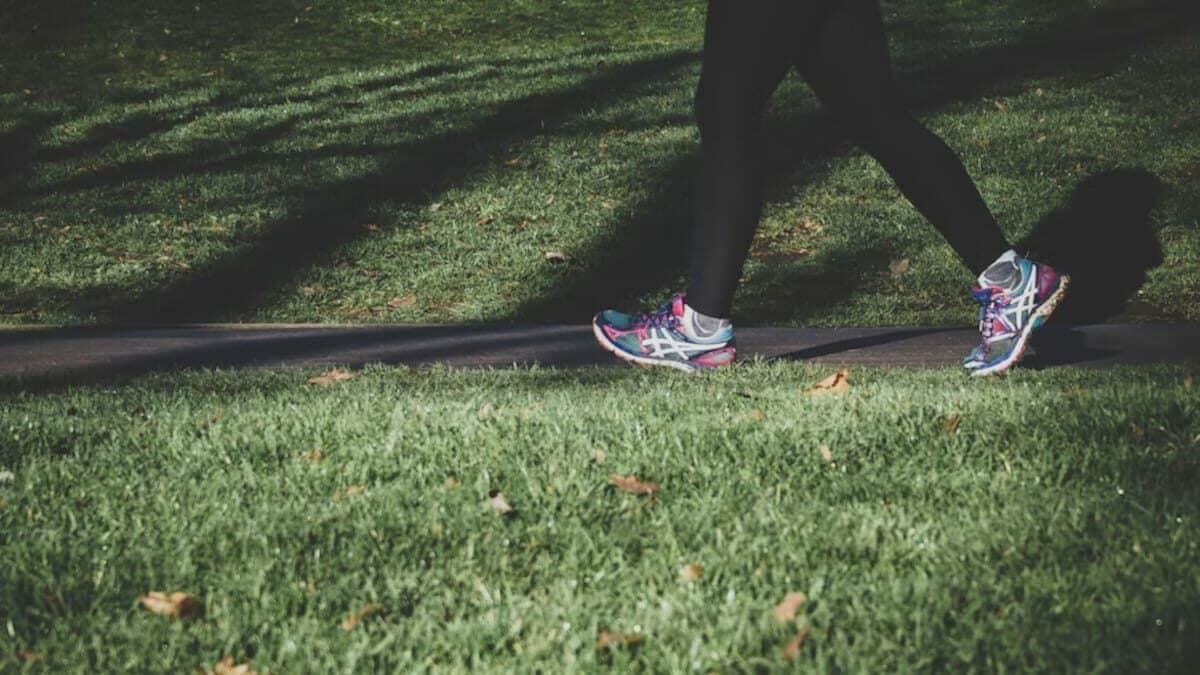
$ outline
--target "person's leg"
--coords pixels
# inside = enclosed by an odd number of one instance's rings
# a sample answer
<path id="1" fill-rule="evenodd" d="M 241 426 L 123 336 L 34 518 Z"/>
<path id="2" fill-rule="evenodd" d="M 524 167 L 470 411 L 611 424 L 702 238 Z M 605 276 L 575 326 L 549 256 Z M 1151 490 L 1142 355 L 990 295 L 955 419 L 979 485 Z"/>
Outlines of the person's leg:
<path id="1" fill-rule="evenodd" d="M 727 318 L 748 249 L 761 213 L 761 122 L 768 99 L 791 66 L 790 44 L 801 38 L 795 22 L 796 7 L 815 3 L 798 0 L 709 0 L 707 16 L 702 70 L 695 100 L 696 115 L 701 137 L 700 164 L 692 199 L 694 219 L 690 238 L 690 271 L 686 297 L 688 306 L 708 316 Z"/>
<path id="2" fill-rule="evenodd" d="M 1018 363 L 1034 330 L 1042 326 L 1063 298 L 1069 279 L 1050 268 L 1017 255 L 1011 248 L 955 153 L 941 140 L 918 123 L 904 107 L 893 84 L 878 0 L 835 0 L 820 22 L 816 39 L 797 45 L 797 65 L 816 93 L 848 126 L 851 133 L 885 168 L 912 203 L 937 228 L 979 280 L 973 296 L 980 304 L 981 343 L 963 362 L 977 376 L 1001 372 Z"/>
<path id="3" fill-rule="evenodd" d="M 797 45 L 797 66 L 816 94 L 846 126 L 853 139 L 881 163 L 907 198 L 940 232 L 974 274 L 979 275 L 1010 246 L 957 156 L 941 139 L 917 122 L 905 107 L 893 82 L 878 0 L 839 0 L 830 3 L 814 39 Z"/>

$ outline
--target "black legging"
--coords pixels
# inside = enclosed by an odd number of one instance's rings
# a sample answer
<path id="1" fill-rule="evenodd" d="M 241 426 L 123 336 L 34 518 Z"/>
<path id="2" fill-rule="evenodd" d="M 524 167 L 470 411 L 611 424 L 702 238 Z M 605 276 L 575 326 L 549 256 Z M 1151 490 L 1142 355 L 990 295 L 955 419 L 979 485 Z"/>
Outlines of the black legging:
<path id="1" fill-rule="evenodd" d="M 978 274 L 1010 247 L 957 156 L 939 138 L 919 124 L 905 108 L 893 85 L 878 0 L 709 0 L 702 71 L 696 98 L 696 112 L 702 140 L 701 165 L 695 192 L 688 304 L 704 314 L 728 318 L 734 292 L 761 212 L 762 117 L 768 99 L 791 66 L 795 66 L 819 98 L 846 127 L 852 137 L 880 162 L 910 201 L 937 228 L 972 271 Z"/>

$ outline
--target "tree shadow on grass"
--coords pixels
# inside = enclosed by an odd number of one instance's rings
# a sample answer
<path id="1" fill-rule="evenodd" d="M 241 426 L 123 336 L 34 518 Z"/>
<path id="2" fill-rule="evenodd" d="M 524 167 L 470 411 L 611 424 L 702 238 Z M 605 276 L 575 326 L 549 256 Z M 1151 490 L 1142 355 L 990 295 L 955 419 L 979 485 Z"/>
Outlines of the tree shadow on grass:
<path id="1" fill-rule="evenodd" d="M 371 205 L 381 203 L 419 203 L 454 184 L 488 148 L 500 148 L 537 134 L 597 98 L 626 96 L 646 82 L 654 80 L 695 59 L 691 52 L 673 52 L 610 67 L 572 87 L 505 102 L 486 120 L 465 131 L 444 133 L 397 151 L 384 169 L 370 176 L 349 180 L 303 197 L 293 216 L 274 224 L 266 234 L 243 253 L 228 258 L 168 288 L 148 292 L 130 302 L 114 307 L 87 308 L 119 322 L 189 321 L 233 314 L 252 308 L 262 296 L 306 268 L 323 260 L 340 246 L 359 236 Z"/>
<path id="2" fill-rule="evenodd" d="M 310 266 L 324 262 L 334 250 L 361 235 L 359 225 L 374 203 L 422 203 L 467 175 L 487 152 L 529 139 L 585 110 L 588 105 L 635 95 L 639 86 L 663 77 L 694 61 L 696 54 L 676 52 L 609 67 L 574 86 L 500 104 L 491 115 L 468 130 L 444 133 L 411 145 L 388 149 L 394 156 L 380 172 L 300 195 L 291 216 L 273 224 L 266 235 L 241 251 L 165 287 L 130 297 L 73 303 L 75 311 L 115 322 L 190 321 L 236 316 L 254 308 L 270 292 Z M 640 205 L 639 213 L 609 235 L 600 237 L 574 277 L 554 292 L 517 305 L 506 320 L 581 320 L 602 305 L 623 305 L 680 278 L 689 223 L 688 186 L 692 173 L 691 160 L 683 156 L 668 167 L 656 185 L 655 196 Z M 913 108 L 926 110 L 968 98 L 1003 81 L 1054 73 L 1120 57 L 1148 42 L 1195 26 L 1195 11 L 1180 4 L 1153 10 L 1101 10 L 1085 22 L 1076 17 L 1017 45 L 984 49 L 941 62 L 903 80 L 916 81 Z M 811 113 L 773 126 L 771 146 L 785 150 L 774 156 L 769 167 L 770 181 L 777 191 L 785 179 L 808 183 L 820 177 L 818 168 L 797 173 L 803 159 L 835 156 L 849 148 L 835 122 L 822 113 Z M 771 277 L 778 288 L 819 288 L 801 300 L 811 306 L 827 306 L 845 299 L 866 281 L 865 275 L 850 273 L 866 256 L 883 257 L 882 251 L 844 248 L 821 253 L 828 264 L 814 273 L 811 267 L 795 266 Z M 797 312 L 775 312 L 774 316 L 797 318 Z"/>

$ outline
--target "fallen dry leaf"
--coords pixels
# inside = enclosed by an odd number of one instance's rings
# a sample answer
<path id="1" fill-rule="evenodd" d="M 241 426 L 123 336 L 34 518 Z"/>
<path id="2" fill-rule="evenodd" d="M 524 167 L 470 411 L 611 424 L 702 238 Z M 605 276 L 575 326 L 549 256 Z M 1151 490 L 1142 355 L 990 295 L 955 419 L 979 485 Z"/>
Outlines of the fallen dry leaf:
<path id="1" fill-rule="evenodd" d="M 560 250 L 552 250 L 544 252 L 545 259 L 552 262 L 569 262 L 572 258 L 567 254 Z"/>
<path id="2" fill-rule="evenodd" d="M 175 592 L 169 593 L 154 591 L 138 597 L 139 602 L 152 613 L 161 616 L 186 620 L 199 616 L 202 611 L 202 605 L 191 594 L 184 592 Z"/>
<path id="3" fill-rule="evenodd" d="M 380 226 L 375 223 L 366 223 L 360 226 L 364 229 L 369 232 L 375 232 L 380 230 Z"/>
<path id="4" fill-rule="evenodd" d="M 951 434 L 956 433 L 962 421 L 962 415 L 955 413 L 944 418 L 942 422 L 942 427 L 945 432 Z"/>
<path id="5" fill-rule="evenodd" d="M 997 98 L 993 103 L 995 108 L 1000 112 L 1004 112 L 1008 110 L 1008 105 L 1003 101 Z"/>
<path id="6" fill-rule="evenodd" d="M 690 583 L 696 581 L 703 575 L 704 567 L 694 563 L 690 563 L 682 566 L 679 572 L 679 580 L 683 583 Z"/>
<path id="7" fill-rule="evenodd" d="M 435 212 L 441 210 L 444 205 L 442 202 L 434 202 L 429 205 L 430 210 Z"/>
<path id="8" fill-rule="evenodd" d="M 353 630 L 368 616 L 383 610 L 383 605 L 376 603 L 367 603 L 357 610 L 351 612 L 345 617 L 341 623 L 342 630 L 347 631 Z"/>
<path id="9" fill-rule="evenodd" d="M 217 675 L 256 675 L 256 671 L 252 670 L 249 662 L 241 664 L 235 664 L 232 656 L 226 656 L 209 670 L 205 671 L 206 674 Z"/>
<path id="10" fill-rule="evenodd" d="M 444 485 L 447 489 L 455 489 L 460 486 L 460 482 L 455 476 L 451 475 L 446 478 Z"/>
<path id="11" fill-rule="evenodd" d="M 312 377 L 307 380 L 309 384 L 324 386 L 328 386 L 336 382 L 345 381 L 353 379 L 355 375 L 348 371 L 337 368 L 334 368 L 320 375 Z"/>
<path id="12" fill-rule="evenodd" d="M 746 417 L 752 421 L 757 422 L 763 422 L 765 419 L 765 413 L 761 410 L 757 409 L 753 409 L 746 413 Z"/>
<path id="13" fill-rule="evenodd" d="M 642 481 L 632 474 L 628 475 L 622 475 L 614 473 L 609 475 L 609 482 L 614 486 L 620 490 L 633 495 L 642 496 L 653 495 L 658 492 L 659 487 L 656 483 L 648 481 Z"/>
<path id="14" fill-rule="evenodd" d="M 810 628 L 806 626 L 797 632 L 793 638 L 787 643 L 781 651 L 781 656 L 785 662 L 791 663 L 798 655 L 810 632 Z"/>
<path id="15" fill-rule="evenodd" d="M 612 631 L 605 629 L 599 629 L 594 649 L 598 651 L 614 647 L 619 647 L 634 648 L 641 645 L 645 640 L 644 634 L 639 633 L 623 633 Z"/>
<path id="16" fill-rule="evenodd" d="M 813 233 L 821 232 L 824 228 L 821 222 L 811 217 L 806 216 L 797 220 L 795 224 L 797 228 L 804 232 Z"/>
<path id="17" fill-rule="evenodd" d="M 513 157 L 505 161 L 505 166 L 509 167 L 513 167 L 520 166 L 521 162 L 520 158 Z"/>
<path id="18" fill-rule="evenodd" d="M 1189 389 L 1193 388 L 1193 376 L 1189 374 L 1184 378 L 1183 384 L 1184 388 Z"/>
<path id="19" fill-rule="evenodd" d="M 39 662 L 43 660 L 43 656 L 41 653 L 31 650 L 26 649 L 17 651 L 17 657 L 23 661 L 31 663 L 35 662 Z"/>
<path id="20" fill-rule="evenodd" d="M 822 443 L 819 447 L 819 452 L 822 460 L 828 464 L 835 466 L 833 455 L 829 445 Z"/>
<path id="21" fill-rule="evenodd" d="M 801 592 L 788 592 L 780 602 L 774 607 L 773 614 L 775 620 L 781 623 L 785 623 L 794 619 L 799 608 L 807 602 L 807 596 Z"/>
<path id="22" fill-rule="evenodd" d="M 386 303 L 388 307 L 393 309 L 410 306 L 416 303 L 417 297 L 412 294 L 394 297 Z"/>
<path id="23" fill-rule="evenodd" d="M 613 202 L 605 200 L 601 202 L 601 206 L 607 210 L 614 210 L 615 206 Z"/>
<path id="24" fill-rule="evenodd" d="M 493 490 L 489 492 L 488 501 L 488 505 L 493 511 L 500 515 L 508 515 L 514 513 L 515 509 L 509 504 L 501 491 L 497 490 Z"/>
<path id="25" fill-rule="evenodd" d="M 850 387 L 848 369 L 839 369 L 836 373 L 822 380 L 808 390 L 806 392 L 813 395 L 832 394 L 841 394 L 849 391 Z"/>
<path id="26" fill-rule="evenodd" d="M 911 266 L 910 258 L 900 258 L 902 259 L 894 260 L 888 265 L 891 275 L 898 276 L 907 272 Z"/>
<path id="27" fill-rule="evenodd" d="M 302 459 L 310 463 L 317 463 L 323 460 L 324 456 L 322 450 L 318 449 L 313 449 L 302 454 Z"/>
<path id="28" fill-rule="evenodd" d="M 477 226 L 484 226 L 489 224 L 495 221 L 495 215 L 485 215 L 478 218 L 475 224 Z"/>

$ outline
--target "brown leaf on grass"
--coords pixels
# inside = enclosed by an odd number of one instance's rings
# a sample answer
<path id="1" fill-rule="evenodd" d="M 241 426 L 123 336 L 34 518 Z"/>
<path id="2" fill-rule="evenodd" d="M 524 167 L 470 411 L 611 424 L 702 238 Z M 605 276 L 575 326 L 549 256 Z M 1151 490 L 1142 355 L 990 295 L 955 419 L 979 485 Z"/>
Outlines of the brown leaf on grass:
<path id="1" fill-rule="evenodd" d="M 568 254 L 560 250 L 552 250 L 544 252 L 544 258 L 549 261 L 554 262 L 559 262 L 563 263 L 568 262 L 572 259 Z"/>
<path id="2" fill-rule="evenodd" d="M 821 457 L 824 462 L 834 467 L 836 467 L 831 449 L 829 445 L 822 443 L 819 447 L 819 452 Z"/>
<path id="3" fill-rule="evenodd" d="M 810 628 L 806 626 L 797 632 L 789 642 L 785 645 L 781 651 L 781 657 L 786 662 L 791 663 L 798 655 L 810 633 Z"/>
<path id="4" fill-rule="evenodd" d="M 31 89 L 25 88 L 21 90 L 24 96 L 32 96 L 33 92 Z"/>
<path id="5" fill-rule="evenodd" d="M 994 107 L 1000 112 L 1007 112 L 1008 106 L 1002 99 L 996 99 L 993 103 Z"/>
<path id="6" fill-rule="evenodd" d="M 514 513 L 515 509 L 509 504 L 501 491 L 497 490 L 491 490 L 488 496 L 488 506 L 496 513 L 500 515 L 508 515 Z"/>
<path id="7" fill-rule="evenodd" d="M 394 309 L 411 306 L 416 303 L 417 297 L 411 293 L 407 295 L 394 297 L 386 303 L 388 307 Z"/>
<path id="8" fill-rule="evenodd" d="M 840 394 L 848 392 L 850 388 L 848 369 L 839 369 L 836 373 L 822 380 L 806 391 L 811 395 Z"/>
<path id="9" fill-rule="evenodd" d="M 508 159 L 504 162 L 505 166 L 510 167 L 518 167 L 521 163 L 521 159 L 517 157 Z"/>
<path id="10" fill-rule="evenodd" d="M 690 583 L 696 581 L 703 575 L 704 567 L 698 564 L 690 563 L 682 566 L 679 572 L 679 580 L 683 583 Z"/>
<path id="11" fill-rule="evenodd" d="M 319 463 L 324 459 L 324 455 L 321 449 L 313 449 L 302 454 L 301 458 L 305 461 L 311 463 Z"/>
<path id="12" fill-rule="evenodd" d="M 16 654 L 19 659 L 25 662 L 30 663 L 39 662 L 43 660 L 43 655 L 40 653 L 33 650 L 25 649 L 23 650 L 19 650 Z"/>
<path id="13" fill-rule="evenodd" d="M 455 476 L 451 475 L 446 478 L 444 482 L 445 489 L 455 489 L 460 486 L 460 482 Z"/>
<path id="14" fill-rule="evenodd" d="M 1185 389 L 1191 389 L 1193 386 L 1193 375 L 1187 375 L 1183 381 L 1183 385 Z"/>
<path id="15" fill-rule="evenodd" d="M 756 409 L 752 409 L 746 413 L 746 417 L 750 420 L 754 422 L 763 422 L 765 419 L 765 414 L 762 410 Z"/>
<path id="16" fill-rule="evenodd" d="M 362 485 L 351 485 L 336 493 L 332 497 L 333 501 L 339 501 L 343 499 L 350 499 L 360 495 L 366 490 Z"/>
<path id="17" fill-rule="evenodd" d="M 140 604 L 152 613 L 161 616 L 186 620 L 199 616 L 203 609 L 201 604 L 191 594 L 184 592 L 174 592 L 170 593 L 154 591 L 138 597 Z"/>
<path id="18" fill-rule="evenodd" d="M 609 482 L 621 491 L 638 496 L 648 496 L 653 495 L 658 492 L 659 487 L 656 483 L 648 481 L 643 481 L 633 475 L 622 475 L 614 473 L 609 475 Z"/>
<path id="19" fill-rule="evenodd" d="M 601 206 L 605 209 L 610 211 L 615 209 L 615 206 L 613 202 L 606 200 L 601 202 Z"/>
<path id="20" fill-rule="evenodd" d="M 475 226 L 484 226 L 489 224 L 495 221 L 496 219 L 494 215 L 484 215 L 477 219 Z"/>
<path id="21" fill-rule="evenodd" d="M 892 261 L 888 266 L 890 274 L 893 276 L 899 276 L 910 270 L 911 262 L 909 258 L 902 258 Z"/>
<path id="22" fill-rule="evenodd" d="M 780 602 L 775 607 L 773 611 L 773 615 L 776 621 L 781 623 L 785 623 L 794 619 L 800 607 L 807 602 L 807 596 L 801 592 L 788 592 Z"/>
<path id="23" fill-rule="evenodd" d="M 645 640 L 645 636 L 640 633 L 622 633 L 605 629 L 600 629 L 597 634 L 597 637 L 594 648 L 598 652 L 613 647 L 635 648 L 641 645 Z"/>
<path id="24" fill-rule="evenodd" d="M 367 603 L 357 610 L 351 612 L 345 617 L 341 623 L 341 627 L 343 631 L 353 631 L 365 618 L 382 610 L 383 606 L 377 603 Z"/>
<path id="25" fill-rule="evenodd" d="M 946 433 L 953 434 L 957 432 L 962 422 L 962 415 L 957 413 L 946 416 L 942 421 L 942 428 Z"/>
<path id="26" fill-rule="evenodd" d="M 807 233 L 820 233 L 824 228 L 823 224 L 819 221 L 809 216 L 805 216 L 800 218 L 795 222 L 795 226 L 800 230 Z"/>
<path id="27" fill-rule="evenodd" d="M 380 226 L 375 223 L 366 223 L 361 225 L 362 229 L 363 229 L 369 232 L 376 232 L 380 230 Z"/>
<path id="28" fill-rule="evenodd" d="M 348 371 L 337 368 L 334 368 L 320 375 L 311 377 L 306 381 L 310 384 L 321 386 L 329 386 L 336 382 L 345 381 L 353 379 L 355 375 Z"/>
<path id="29" fill-rule="evenodd" d="M 211 669 L 204 671 L 205 675 L 256 675 L 256 671 L 252 670 L 249 662 L 241 664 L 235 664 L 232 656 L 226 656 L 220 661 L 213 665 Z"/>

